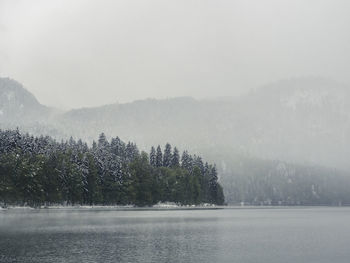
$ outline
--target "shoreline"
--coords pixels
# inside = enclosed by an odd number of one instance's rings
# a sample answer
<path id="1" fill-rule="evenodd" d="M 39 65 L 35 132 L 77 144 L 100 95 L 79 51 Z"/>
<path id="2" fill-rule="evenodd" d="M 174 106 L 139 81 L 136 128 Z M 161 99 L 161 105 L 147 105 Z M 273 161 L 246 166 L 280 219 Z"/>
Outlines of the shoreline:
<path id="1" fill-rule="evenodd" d="M 320 205 L 294 206 L 236 206 L 232 205 L 224 206 L 218 206 L 214 205 L 206 206 L 201 205 L 195 206 L 187 205 L 189 206 L 165 205 L 158 205 L 147 207 L 140 207 L 129 205 L 122 206 L 114 205 L 116 206 L 111 205 L 103 206 L 104 205 L 88 206 L 60 206 L 54 205 L 52 206 L 43 206 L 34 208 L 29 206 L 16 206 L 0 207 L 0 212 L 3 211 L 52 211 L 56 210 L 81 211 L 142 211 L 159 211 L 194 210 L 225 210 L 223 209 L 232 210 L 245 210 L 268 209 L 299 209 L 322 208 L 349 208 L 350 206 L 340 206 Z"/>
<path id="2" fill-rule="evenodd" d="M 12 206 L 10 205 L 6 207 L 0 207 L 0 211 L 13 210 L 18 210 L 16 211 L 25 210 L 118 210 L 123 211 L 123 210 L 127 211 L 138 210 L 188 210 L 211 209 L 221 209 L 224 207 L 210 204 L 192 205 L 178 205 L 170 203 L 161 203 L 151 206 L 146 206 L 142 207 L 131 205 L 91 205 L 93 206 L 85 205 L 54 205 L 33 207 L 31 206 Z"/>

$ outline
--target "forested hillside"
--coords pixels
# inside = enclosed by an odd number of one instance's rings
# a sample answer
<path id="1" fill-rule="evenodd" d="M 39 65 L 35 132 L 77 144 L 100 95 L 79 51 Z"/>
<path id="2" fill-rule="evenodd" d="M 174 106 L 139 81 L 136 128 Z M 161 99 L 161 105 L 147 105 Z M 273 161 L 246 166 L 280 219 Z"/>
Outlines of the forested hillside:
<path id="1" fill-rule="evenodd" d="M 348 87 L 333 81 L 320 78 L 302 78 L 280 81 L 261 88 L 237 98 L 198 100 L 188 97 L 175 98 L 162 100 L 148 99 L 122 104 L 115 104 L 98 107 L 78 109 L 62 112 L 43 106 L 16 81 L 0 78 L 0 129 L 19 129 L 38 136 L 46 134 L 57 140 L 67 140 L 72 136 L 76 139 L 80 138 L 91 146 L 93 140 L 103 131 L 108 135 L 118 134 L 123 141 L 132 141 L 138 144 L 139 149 L 147 151 L 155 144 L 163 145 L 169 141 L 181 149 L 187 149 L 216 164 L 220 175 L 218 180 L 223 184 L 226 201 L 230 204 L 238 204 L 242 202 L 249 204 L 348 204 L 350 200 L 350 168 L 348 158 L 350 151 L 350 93 Z"/>
<path id="2" fill-rule="evenodd" d="M 99 136 L 98 140 L 90 147 L 80 140 L 76 141 L 72 138 L 68 141 L 57 142 L 50 137 L 34 137 L 27 134 L 22 134 L 17 130 L 0 131 L 0 201 L 3 205 L 10 204 L 29 205 L 34 206 L 56 204 L 101 204 L 105 205 L 116 204 L 120 205 L 133 204 L 139 206 L 145 206 L 167 201 L 185 205 L 202 203 L 223 204 L 224 200 L 222 188 L 217 181 L 218 177 L 216 167 L 202 161 L 201 157 L 191 155 L 186 151 L 180 156 L 176 147 L 172 148 L 170 144 L 166 144 L 164 152 L 159 145 L 156 149 L 152 146 L 150 156 L 145 152 L 140 153 L 136 145 L 130 142 L 125 143 L 117 137 L 108 141 L 103 133 Z"/>
<path id="3" fill-rule="evenodd" d="M 132 141 L 138 144 L 141 149 L 147 149 L 155 144 L 165 144 L 169 139 L 178 146 L 192 151 L 206 147 L 232 149 L 232 153 L 245 153 L 258 158 L 298 163 L 307 163 L 346 170 L 350 170 L 350 166 L 346 156 L 350 154 L 350 90 L 347 86 L 328 79 L 316 78 L 300 78 L 285 80 L 270 84 L 242 96 L 234 98 L 199 100 L 188 97 L 173 98 L 160 100 L 148 99 L 121 104 L 104 105 L 99 107 L 75 109 L 61 112 L 39 104 L 35 98 L 17 82 L 9 79 L 0 78 L 0 129 L 13 129 L 17 127 L 36 135 L 48 134 L 56 139 L 80 138 L 90 144 L 102 131 L 108 134 L 117 134 L 125 141 Z"/>

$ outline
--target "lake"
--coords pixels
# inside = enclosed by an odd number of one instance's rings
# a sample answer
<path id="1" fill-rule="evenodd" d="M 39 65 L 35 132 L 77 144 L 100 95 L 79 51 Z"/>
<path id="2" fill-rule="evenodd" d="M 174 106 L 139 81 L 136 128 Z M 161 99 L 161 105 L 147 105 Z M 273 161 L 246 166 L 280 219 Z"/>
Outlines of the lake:
<path id="1" fill-rule="evenodd" d="M 258 208 L 206 210 L 129 210 L 125 211 L 115 210 L 76 210 L 50 209 L 22 211 L 16 210 L 0 211 L 0 262 L 196 262 L 249 262 L 270 263 L 281 262 L 302 263 L 331 263 L 350 263 L 350 208 L 321 208 Z"/>

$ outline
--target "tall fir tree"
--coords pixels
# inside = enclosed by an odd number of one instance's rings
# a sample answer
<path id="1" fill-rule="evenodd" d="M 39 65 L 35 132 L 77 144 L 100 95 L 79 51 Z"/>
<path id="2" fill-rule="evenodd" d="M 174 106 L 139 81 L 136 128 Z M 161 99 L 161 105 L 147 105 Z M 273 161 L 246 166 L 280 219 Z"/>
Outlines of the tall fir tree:
<path id="1" fill-rule="evenodd" d="M 154 167 L 158 166 L 156 164 L 156 151 L 154 147 L 152 145 L 150 153 L 150 165 Z"/>
<path id="2" fill-rule="evenodd" d="M 157 146 L 156 157 L 156 167 L 160 167 L 163 166 L 163 156 L 162 151 L 160 145 Z"/>
<path id="3" fill-rule="evenodd" d="M 174 148 L 171 161 L 171 167 L 179 167 L 180 165 L 180 159 L 179 152 L 177 148 L 178 147 L 174 147 Z"/>
<path id="4" fill-rule="evenodd" d="M 99 136 L 98 143 L 98 147 L 101 148 L 106 148 L 108 146 L 108 142 L 104 133 L 102 132 Z"/>
<path id="5" fill-rule="evenodd" d="M 181 166 L 182 168 L 187 170 L 190 171 L 192 170 L 192 159 L 191 155 L 189 155 L 187 151 L 184 151 L 181 158 Z"/>
<path id="6" fill-rule="evenodd" d="M 172 157 L 171 146 L 168 142 L 165 146 L 163 158 L 163 166 L 166 167 L 170 167 L 172 162 Z"/>

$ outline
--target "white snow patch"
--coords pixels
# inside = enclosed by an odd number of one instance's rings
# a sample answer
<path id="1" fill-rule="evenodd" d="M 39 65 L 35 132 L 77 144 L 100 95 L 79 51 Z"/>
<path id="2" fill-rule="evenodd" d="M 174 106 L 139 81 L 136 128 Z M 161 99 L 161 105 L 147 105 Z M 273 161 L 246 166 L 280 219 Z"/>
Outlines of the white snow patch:
<path id="1" fill-rule="evenodd" d="M 175 203 L 171 202 L 163 202 L 165 203 L 160 202 L 158 203 L 154 205 L 153 204 L 153 208 L 175 208 L 180 206 Z"/>
<path id="2" fill-rule="evenodd" d="M 207 203 L 203 203 L 199 205 L 180 205 L 173 202 L 160 202 L 152 206 L 154 208 L 163 208 L 167 209 L 172 208 L 178 208 L 183 209 L 190 208 L 201 208 L 216 207 L 216 205 L 214 204 Z"/>
<path id="3" fill-rule="evenodd" d="M 39 208 L 46 209 L 107 209 L 130 208 L 134 208 L 134 206 L 132 205 L 109 205 L 111 206 L 95 205 L 91 206 L 87 205 L 74 205 L 76 206 L 68 205 L 53 205 L 45 206 L 46 205 L 42 206 Z"/>
<path id="4" fill-rule="evenodd" d="M 9 206 L 8 209 L 24 210 L 33 210 L 34 208 L 27 206 Z"/>

